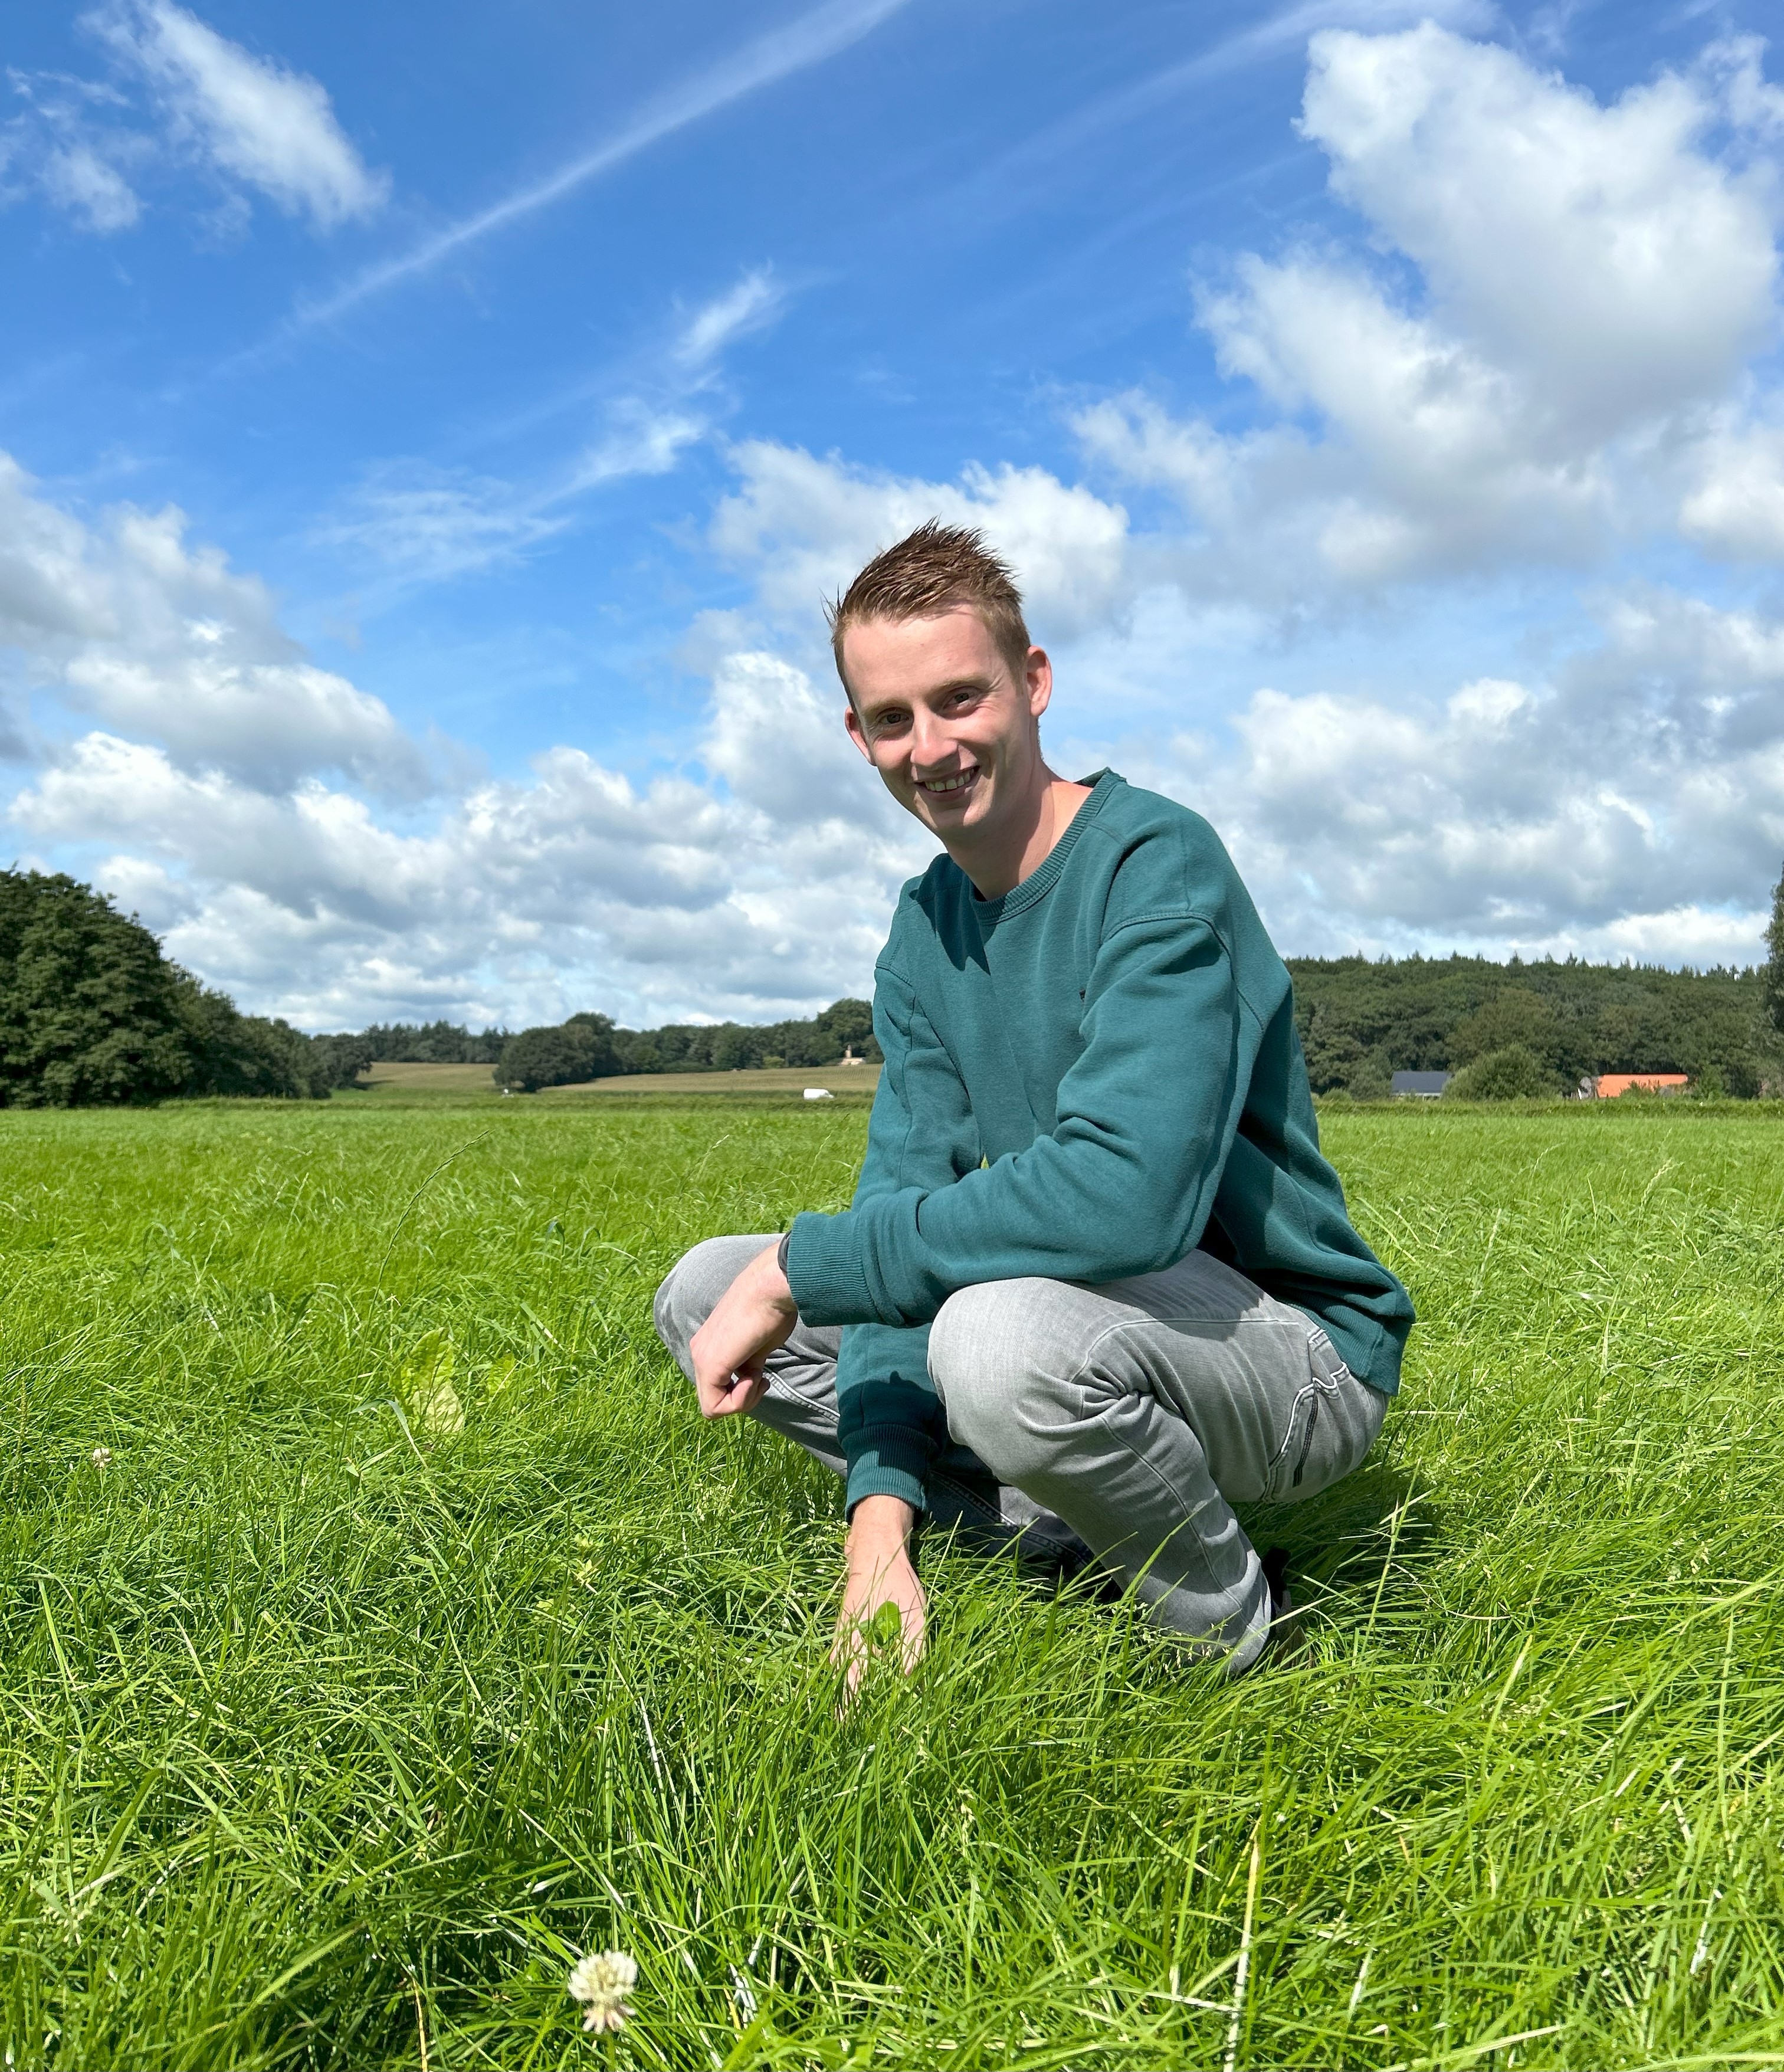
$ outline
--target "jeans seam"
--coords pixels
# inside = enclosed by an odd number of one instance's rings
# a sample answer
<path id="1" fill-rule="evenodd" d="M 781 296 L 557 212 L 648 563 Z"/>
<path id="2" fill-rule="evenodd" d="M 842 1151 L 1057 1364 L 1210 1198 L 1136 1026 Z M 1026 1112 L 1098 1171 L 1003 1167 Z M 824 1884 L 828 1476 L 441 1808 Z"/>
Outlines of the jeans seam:
<path id="1" fill-rule="evenodd" d="M 1002 1516 L 1001 1506 L 995 1509 L 986 1505 L 981 1498 L 946 1473 L 931 1469 L 927 1479 L 931 1486 L 943 1488 L 962 1503 L 963 1507 L 972 1507 L 986 1522 L 1003 1525 L 1009 1523 Z"/>
<path id="2" fill-rule="evenodd" d="M 840 1431 L 840 1416 L 827 1410 L 799 1392 L 783 1383 L 777 1375 L 770 1375 L 765 1394 L 801 1407 L 819 1419 L 825 1420 L 832 1431 Z"/>

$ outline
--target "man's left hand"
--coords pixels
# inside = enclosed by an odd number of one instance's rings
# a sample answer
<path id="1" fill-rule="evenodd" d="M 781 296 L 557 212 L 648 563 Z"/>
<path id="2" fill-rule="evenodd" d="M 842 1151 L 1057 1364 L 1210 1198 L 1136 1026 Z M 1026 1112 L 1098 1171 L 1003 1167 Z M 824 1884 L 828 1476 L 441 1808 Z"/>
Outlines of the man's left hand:
<path id="1" fill-rule="evenodd" d="M 755 1257 L 737 1276 L 695 1335 L 690 1347 L 699 1405 L 703 1416 L 711 1419 L 752 1409 L 767 1392 L 768 1381 L 763 1364 L 768 1355 L 785 1342 L 798 1322 L 798 1307 L 778 1263 L 778 1241 Z"/>

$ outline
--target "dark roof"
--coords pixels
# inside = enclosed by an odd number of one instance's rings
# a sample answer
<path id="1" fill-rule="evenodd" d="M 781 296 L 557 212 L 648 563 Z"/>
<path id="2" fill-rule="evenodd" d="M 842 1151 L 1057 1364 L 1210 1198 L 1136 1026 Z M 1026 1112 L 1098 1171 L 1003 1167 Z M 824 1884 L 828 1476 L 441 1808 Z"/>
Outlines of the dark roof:
<path id="1" fill-rule="evenodd" d="M 1392 1074 L 1391 1091 L 1396 1096 L 1436 1096 L 1442 1094 L 1453 1076 L 1450 1071 L 1400 1071 Z"/>

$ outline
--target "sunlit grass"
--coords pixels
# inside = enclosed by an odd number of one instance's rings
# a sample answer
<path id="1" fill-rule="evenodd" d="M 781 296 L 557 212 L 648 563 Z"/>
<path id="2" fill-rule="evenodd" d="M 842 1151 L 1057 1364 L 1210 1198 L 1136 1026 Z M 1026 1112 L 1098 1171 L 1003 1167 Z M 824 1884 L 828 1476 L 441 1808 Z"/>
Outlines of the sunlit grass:
<path id="1" fill-rule="evenodd" d="M 1293 1549 L 1315 1608 L 1309 1658 L 1230 1688 L 1178 1660 L 1121 1612 L 931 1544 L 933 1652 L 912 1685 L 886 1674 L 841 1722 L 823 1650 L 841 1533 L 834 1485 L 763 1433 L 702 1428 L 648 1326 L 649 1293 L 686 1244 L 847 1199 L 865 1124 L 859 1110 L 500 1104 L 384 1111 L 175 1108 L 150 1114 L 0 1116 L 0 1239 L 6 1286 L 0 1435 L 0 2025 L 14 2066 L 490 2065 L 1209 2066 L 1576 2065 L 1784 2062 L 1784 1881 L 1775 1764 L 1784 1733 L 1784 1128 L 1775 1114 L 1329 1112 L 1324 1126 L 1362 1223 L 1420 1301 L 1405 1392 L 1371 1465 L 1326 1499 L 1253 1523 Z M 615 2040 L 586 2036 L 564 1980 L 578 1953 L 617 1948 L 638 1959 L 635 2020 Z"/>

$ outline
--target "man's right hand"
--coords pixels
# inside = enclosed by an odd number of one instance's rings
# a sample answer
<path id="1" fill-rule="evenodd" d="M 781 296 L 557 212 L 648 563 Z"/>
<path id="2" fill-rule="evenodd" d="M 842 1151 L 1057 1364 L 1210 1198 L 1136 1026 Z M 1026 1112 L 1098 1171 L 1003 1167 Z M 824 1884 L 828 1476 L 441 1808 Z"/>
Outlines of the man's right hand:
<path id="1" fill-rule="evenodd" d="M 918 1515 L 910 1505 L 891 1495 L 870 1495 L 862 1498 L 854 1509 L 845 1548 L 847 1566 L 844 1596 L 832 1651 L 832 1661 L 844 1670 L 848 1698 L 854 1696 L 865 1673 L 871 1644 L 869 1630 L 883 1607 L 892 1605 L 898 1614 L 900 1663 L 907 1674 L 920 1659 L 926 1639 L 927 1599 L 908 1553 L 907 1542 Z"/>

